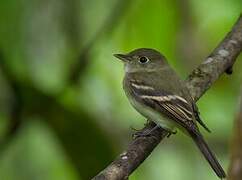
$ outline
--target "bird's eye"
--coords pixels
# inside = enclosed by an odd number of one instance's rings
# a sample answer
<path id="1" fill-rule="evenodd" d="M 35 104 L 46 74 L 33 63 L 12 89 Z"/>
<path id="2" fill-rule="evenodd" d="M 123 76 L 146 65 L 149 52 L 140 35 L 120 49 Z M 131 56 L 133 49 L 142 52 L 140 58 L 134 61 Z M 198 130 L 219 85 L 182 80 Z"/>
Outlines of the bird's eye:
<path id="1" fill-rule="evenodd" d="M 140 56 L 139 62 L 143 64 L 148 62 L 149 60 L 147 57 L 143 56 L 141 58 Z"/>

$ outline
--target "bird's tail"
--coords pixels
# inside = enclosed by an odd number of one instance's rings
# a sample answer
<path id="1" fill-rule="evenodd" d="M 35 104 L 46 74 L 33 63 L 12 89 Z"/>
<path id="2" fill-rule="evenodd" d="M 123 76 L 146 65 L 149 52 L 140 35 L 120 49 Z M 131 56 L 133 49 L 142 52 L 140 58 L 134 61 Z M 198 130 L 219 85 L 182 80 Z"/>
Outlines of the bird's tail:
<path id="1" fill-rule="evenodd" d="M 221 178 L 221 179 L 226 177 L 226 175 L 223 169 L 216 158 L 212 151 L 209 148 L 207 144 L 204 139 L 200 133 L 196 133 L 190 132 L 190 134 L 192 138 L 198 147 L 199 149 L 202 153 L 212 168 L 219 178 Z"/>

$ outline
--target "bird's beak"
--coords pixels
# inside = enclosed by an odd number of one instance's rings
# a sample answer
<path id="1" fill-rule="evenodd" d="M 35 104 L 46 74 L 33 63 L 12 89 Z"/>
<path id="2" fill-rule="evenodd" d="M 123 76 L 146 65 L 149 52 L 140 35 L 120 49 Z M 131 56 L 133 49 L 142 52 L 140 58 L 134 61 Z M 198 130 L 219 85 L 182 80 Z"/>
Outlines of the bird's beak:
<path id="1" fill-rule="evenodd" d="M 130 56 L 123 54 L 114 54 L 115 57 L 123 61 L 123 62 L 127 62 L 131 60 L 130 57 Z"/>

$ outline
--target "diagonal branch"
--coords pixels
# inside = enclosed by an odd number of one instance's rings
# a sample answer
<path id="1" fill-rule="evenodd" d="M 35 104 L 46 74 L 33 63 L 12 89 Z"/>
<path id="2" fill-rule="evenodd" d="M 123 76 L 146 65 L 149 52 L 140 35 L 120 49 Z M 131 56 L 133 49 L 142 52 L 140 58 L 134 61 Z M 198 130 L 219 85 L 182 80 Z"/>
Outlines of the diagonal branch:
<path id="1" fill-rule="evenodd" d="M 91 50 L 97 41 L 106 34 L 109 34 L 113 29 L 119 23 L 122 18 L 122 16 L 126 13 L 128 8 L 130 5 L 130 1 L 126 0 L 117 0 L 117 1 L 110 13 L 106 19 L 93 37 L 85 46 L 81 51 L 78 57 L 77 61 L 73 66 L 69 79 L 71 84 L 75 84 L 83 73 L 88 63 L 88 57 Z"/>
<path id="2" fill-rule="evenodd" d="M 242 16 L 240 16 L 230 32 L 226 36 L 212 53 L 206 58 L 204 62 L 195 69 L 189 76 L 187 80 L 187 85 L 193 98 L 197 101 L 211 86 L 224 72 L 231 74 L 232 72 L 232 67 L 237 57 L 240 53 L 242 49 Z M 138 137 L 133 140 L 129 145 L 127 149 L 121 154 L 109 165 L 102 171 L 98 175 L 93 178 L 93 180 L 119 180 L 128 179 L 128 176 L 146 159 L 163 138 L 167 136 L 169 133 L 162 129 L 158 129 L 152 132 L 151 136 L 147 137 Z M 142 131 L 153 128 L 154 124 L 150 123 L 151 124 L 146 125 Z"/>

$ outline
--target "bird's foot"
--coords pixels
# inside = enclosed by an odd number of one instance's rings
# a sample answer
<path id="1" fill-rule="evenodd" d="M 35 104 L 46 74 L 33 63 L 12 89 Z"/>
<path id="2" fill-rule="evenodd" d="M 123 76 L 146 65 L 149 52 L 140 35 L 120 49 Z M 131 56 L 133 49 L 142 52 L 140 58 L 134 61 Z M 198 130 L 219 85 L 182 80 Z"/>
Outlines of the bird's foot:
<path id="1" fill-rule="evenodd" d="M 152 129 L 138 130 L 137 130 L 133 128 L 133 129 L 137 131 L 138 132 L 135 132 L 132 136 L 133 138 L 142 137 L 146 137 L 151 135 L 152 133 L 153 132 L 157 129 L 161 127 L 159 125 L 155 125 Z"/>
<path id="2" fill-rule="evenodd" d="M 177 132 L 177 130 L 171 131 L 173 130 L 166 130 L 168 133 L 167 138 L 169 138 L 172 134 L 176 134 Z"/>

